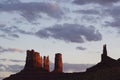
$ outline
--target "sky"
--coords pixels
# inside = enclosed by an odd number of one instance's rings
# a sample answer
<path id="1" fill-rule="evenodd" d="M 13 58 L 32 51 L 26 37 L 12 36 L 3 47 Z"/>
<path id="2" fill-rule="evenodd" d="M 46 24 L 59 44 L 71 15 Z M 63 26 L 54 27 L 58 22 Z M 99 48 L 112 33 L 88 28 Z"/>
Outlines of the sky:
<path id="1" fill-rule="evenodd" d="M 4 70 L 8 69 L 9 66 L 13 66 L 18 68 L 17 70 L 21 69 L 21 68 L 25 63 L 26 54 L 26 50 L 30 50 L 33 49 L 38 52 L 39 52 L 41 56 L 45 56 L 49 55 L 50 59 L 50 60 L 53 64 L 54 62 L 55 53 L 62 53 L 63 61 L 64 63 L 71 64 L 95 64 L 99 62 L 100 61 L 100 57 L 102 53 L 102 48 L 104 44 L 107 44 L 108 54 L 111 58 L 118 59 L 120 56 L 119 51 L 120 53 L 119 44 L 120 46 L 119 40 L 120 42 L 120 1 L 118 0 L 0 0 L 0 70 Z M 7 74 L 11 74 L 10 70 L 9 73 L 5 72 L 5 76 Z"/>

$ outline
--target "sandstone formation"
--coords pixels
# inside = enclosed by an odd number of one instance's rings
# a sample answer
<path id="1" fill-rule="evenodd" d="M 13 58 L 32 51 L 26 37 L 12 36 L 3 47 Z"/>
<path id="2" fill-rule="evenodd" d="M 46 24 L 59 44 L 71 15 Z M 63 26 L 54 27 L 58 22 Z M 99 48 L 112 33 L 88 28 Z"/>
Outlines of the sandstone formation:
<path id="1" fill-rule="evenodd" d="M 47 56 L 44 56 L 44 60 L 43 67 L 45 70 L 50 71 L 49 64 L 49 56 L 45 57 Z"/>
<path id="2" fill-rule="evenodd" d="M 42 72 L 44 70 L 49 72 L 50 71 L 49 68 L 49 57 L 44 56 L 44 58 L 43 60 L 41 55 L 40 57 L 40 53 L 36 52 L 33 50 L 29 51 L 31 50 L 27 50 L 26 63 L 24 69 L 24 70 L 28 70 L 29 68 L 29 70 L 34 69 L 39 69 L 40 71 L 40 68 Z"/>
<path id="3" fill-rule="evenodd" d="M 41 55 L 40 57 L 40 53 L 36 52 L 33 50 L 29 51 L 31 50 L 27 50 L 26 63 L 24 69 L 24 70 L 28 70 L 29 68 L 29 70 L 34 69 L 40 69 L 38 70 L 42 69 L 41 72 L 44 70 L 50 72 L 50 67 L 49 56 L 44 56 L 43 59 Z M 63 71 L 62 57 L 62 54 L 58 53 L 56 54 L 55 55 L 55 60 L 54 71 L 51 72 L 62 73 Z"/>
<path id="4" fill-rule="evenodd" d="M 58 53 L 56 54 L 55 55 L 55 62 L 54 71 L 52 72 L 56 72 L 61 73 L 63 72 L 63 70 L 62 57 L 62 54 Z"/>

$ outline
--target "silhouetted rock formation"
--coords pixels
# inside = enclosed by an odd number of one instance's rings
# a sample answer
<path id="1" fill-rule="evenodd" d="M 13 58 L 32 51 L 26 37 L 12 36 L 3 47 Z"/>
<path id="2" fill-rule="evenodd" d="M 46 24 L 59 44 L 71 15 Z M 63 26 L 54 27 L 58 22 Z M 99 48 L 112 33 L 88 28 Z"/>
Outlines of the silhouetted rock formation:
<path id="1" fill-rule="evenodd" d="M 107 49 L 105 44 L 103 47 L 103 54 L 101 56 L 101 62 L 96 65 L 92 67 L 87 69 L 87 71 L 94 71 L 102 69 L 110 68 L 115 67 L 120 67 L 120 63 L 119 60 L 112 59 L 111 57 L 107 56 Z"/>
<path id="2" fill-rule="evenodd" d="M 59 53 L 55 55 L 55 67 L 54 71 L 50 72 L 49 63 L 50 63 L 49 60 L 49 56 L 44 56 L 42 60 L 42 56 L 40 56 L 40 53 L 36 52 L 33 50 L 27 50 L 26 63 L 24 69 L 20 72 L 14 75 L 12 75 L 9 77 L 3 80 L 24 80 L 22 79 L 29 80 L 39 80 L 37 79 L 42 80 L 52 80 L 56 78 L 57 79 L 60 75 L 58 74 L 62 73 L 62 66 L 63 68 L 62 61 L 62 54 Z M 63 73 L 62 76 L 64 76 Z"/>
<path id="3" fill-rule="evenodd" d="M 62 54 L 59 53 L 55 55 L 55 67 L 54 71 L 50 72 L 49 71 L 49 57 L 44 56 L 43 61 L 42 58 L 39 53 L 38 53 L 33 50 L 29 51 L 28 49 L 27 54 L 25 68 L 20 72 L 16 74 L 10 76 L 10 77 L 3 79 L 4 80 L 120 80 L 120 59 L 117 60 L 113 59 L 107 55 L 107 51 L 106 46 L 105 44 L 103 47 L 103 54 L 101 56 L 101 62 L 100 62 L 94 66 L 90 68 L 88 68 L 86 72 L 72 73 L 61 73 L 63 72 L 62 69 Z"/>
<path id="4" fill-rule="evenodd" d="M 58 53 L 55 55 L 55 64 L 54 71 L 52 72 L 62 73 L 63 71 L 62 56 L 62 54 Z"/>

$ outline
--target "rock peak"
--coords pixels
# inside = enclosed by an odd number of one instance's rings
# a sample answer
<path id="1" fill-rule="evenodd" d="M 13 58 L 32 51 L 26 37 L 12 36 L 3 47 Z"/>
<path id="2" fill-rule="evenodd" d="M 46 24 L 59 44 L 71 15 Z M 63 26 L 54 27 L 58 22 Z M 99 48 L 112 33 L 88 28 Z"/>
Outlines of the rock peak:
<path id="1" fill-rule="evenodd" d="M 106 45 L 107 44 L 103 45 L 103 53 L 106 57 L 107 55 L 107 49 Z"/>
<path id="2" fill-rule="evenodd" d="M 107 49 L 106 45 L 107 44 L 103 45 L 103 54 L 101 56 L 101 62 L 107 61 L 106 60 L 108 56 L 107 55 Z"/>

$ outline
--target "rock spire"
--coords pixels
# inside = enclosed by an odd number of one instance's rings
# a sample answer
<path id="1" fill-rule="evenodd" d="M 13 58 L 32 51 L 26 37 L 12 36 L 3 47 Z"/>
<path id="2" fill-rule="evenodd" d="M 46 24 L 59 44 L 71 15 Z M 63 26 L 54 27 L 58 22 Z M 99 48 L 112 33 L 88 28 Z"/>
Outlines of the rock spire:
<path id="1" fill-rule="evenodd" d="M 49 56 L 46 57 L 45 55 L 44 57 L 43 61 L 44 59 L 43 67 L 45 70 L 50 71 L 49 64 Z"/>
<path id="2" fill-rule="evenodd" d="M 107 54 L 107 49 L 106 45 L 107 44 L 103 45 L 103 54 L 101 56 L 101 60 L 102 62 L 106 61 L 107 57 L 108 57 Z"/>
<path id="3" fill-rule="evenodd" d="M 55 53 L 55 62 L 54 71 L 52 72 L 56 72 L 61 73 L 63 72 L 63 70 L 62 57 L 62 54 L 61 53 L 57 53 L 56 55 Z"/>

